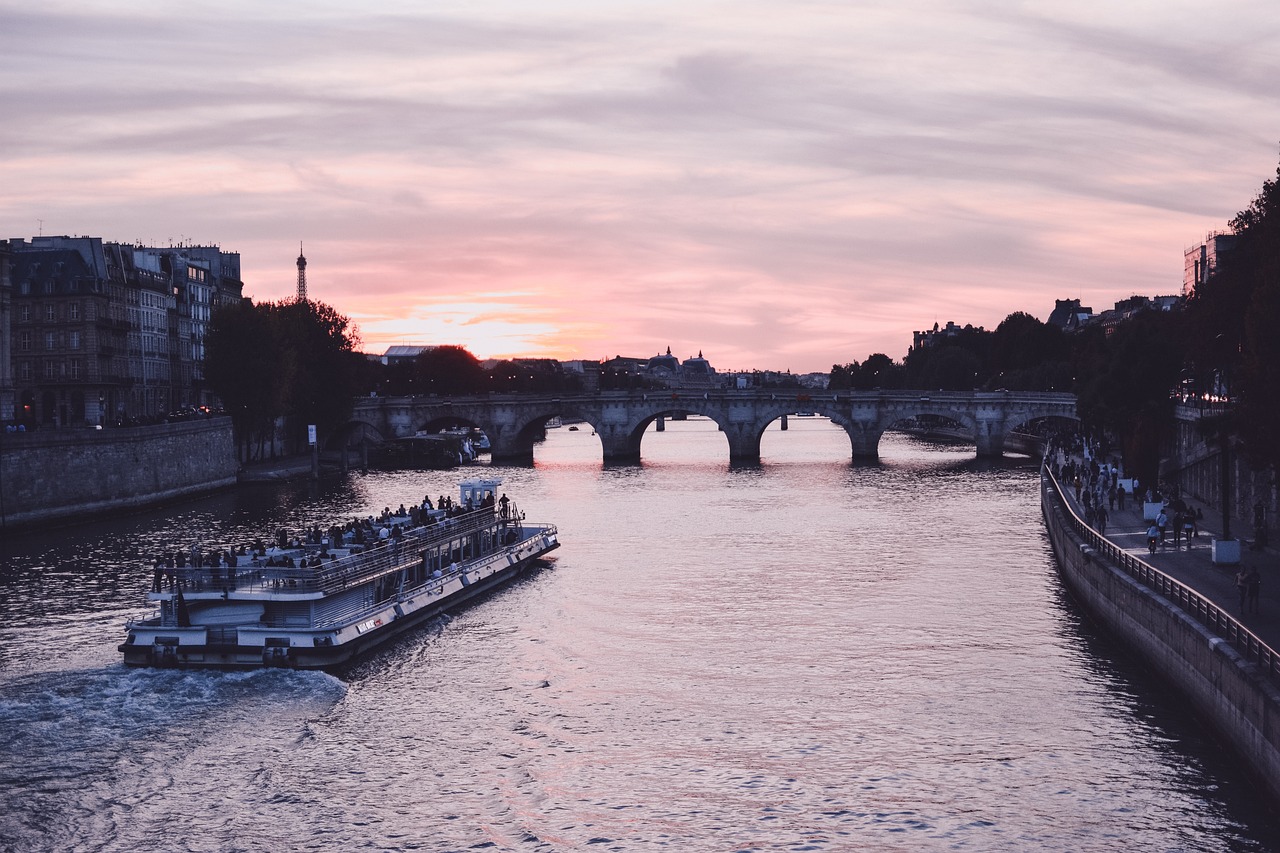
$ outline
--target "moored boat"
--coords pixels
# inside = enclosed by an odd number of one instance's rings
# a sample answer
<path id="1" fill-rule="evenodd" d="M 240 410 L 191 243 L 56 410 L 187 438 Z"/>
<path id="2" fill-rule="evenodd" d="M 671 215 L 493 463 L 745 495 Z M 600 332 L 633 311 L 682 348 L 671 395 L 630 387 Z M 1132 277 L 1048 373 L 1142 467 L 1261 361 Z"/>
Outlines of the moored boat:
<path id="1" fill-rule="evenodd" d="M 458 503 L 434 508 L 429 501 L 400 514 L 338 526 L 305 542 L 280 535 L 273 547 L 257 546 L 249 553 L 207 560 L 193 555 L 192 565 L 173 565 L 158 560 L 149 600 L 159 605 L 156 614 L 126 624 L 127 638 L 119 647 L 127 665 L 239 669 L 272 666 L 319 669 L 334 667 L 444 611 L 512 579 L 559 544 L 555 525 L 529 523 L 505 494 L 498 497 L 499 478 L 468 479 L 460 484 Z"/>

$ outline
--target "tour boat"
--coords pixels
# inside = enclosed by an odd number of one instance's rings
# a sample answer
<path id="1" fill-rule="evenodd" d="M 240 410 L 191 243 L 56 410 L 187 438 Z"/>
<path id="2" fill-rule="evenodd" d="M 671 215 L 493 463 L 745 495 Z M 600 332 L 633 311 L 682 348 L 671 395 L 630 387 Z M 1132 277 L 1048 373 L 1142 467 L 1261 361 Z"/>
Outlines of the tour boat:
<path id="1" fill-rule="evenodd" d="M 559 545 L 556 526 L 528 522 L 504 494 L 497 498 L 501 479 L 486 476 L 461 482 L 458 503 L 447 508 L 423 505 L 404 512 L 332 528 L 327 538 L 313 530 L 312 541 L 289 540 L 282 530 L 271 549 L 259 544 L 249 553 L 211 561 L 192 559 L 201 565 L 170 565 L 167 560 L 157 561 L 149 599 L 160 607 L 152 616 L 126 623 L 127 640 L 119 646 L 127 665 L 144 666 L 240 669 L 268 666 L 315 669 L 333 668 L 444 611 L 508 581 Z"/>

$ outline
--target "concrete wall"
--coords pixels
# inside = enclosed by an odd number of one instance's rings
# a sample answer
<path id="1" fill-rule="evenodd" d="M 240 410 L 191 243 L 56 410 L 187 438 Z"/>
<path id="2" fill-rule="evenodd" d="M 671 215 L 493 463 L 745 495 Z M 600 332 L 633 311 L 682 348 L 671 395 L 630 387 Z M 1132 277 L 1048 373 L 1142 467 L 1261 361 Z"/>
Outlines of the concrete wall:
<path id="1" fill-rule="evenodd" d="M 1068 521 L 1067 511 L 1047 480 L 1042 490 L 1042 508 L 1061 574 L 1074 596 L 1092 616 L 1131 647 L 1187 697 L 1198 716 L 1212 726 L 1265 783 L 1274 802 L 1280 803 L 1280 691 L 1267 674 L 1178 606 L 1109 562 L 1106 554 L 1080 536 Z"/>
<path id="2" fill-rule="evenodd" d="M 1175 429 L 1161 473 L 1162 479 L 1177 485 L 1188 495 L 1220 511 L 1222 506 L 1221 446 L 1216 441 L 1206 441 L 1199 424 L 1202 415 L 1221 414 L 1211 410 L 1204 413 L 1191 406 L 1179 406 L 1176 410 Z M 1238 445 L 1234 445 L 1230 457 L 1231 531 L 1234 538 L 1254 538 L 1254 505 L 1262 503 L 1265 523 L 1274 534 L 1280 497 L 1274 471 L 1267 469 L 1256 469 L 1250 466 L 1248 457 Z"/>
<path id="3" fill-rule="evenodd" d="M 234 484 L 238 467 L 230 418 L 122 429 L 41 431 L 26 433 L 0 433 L 0 527 L 32 526 L 62 520 L 137 508 Z"/>

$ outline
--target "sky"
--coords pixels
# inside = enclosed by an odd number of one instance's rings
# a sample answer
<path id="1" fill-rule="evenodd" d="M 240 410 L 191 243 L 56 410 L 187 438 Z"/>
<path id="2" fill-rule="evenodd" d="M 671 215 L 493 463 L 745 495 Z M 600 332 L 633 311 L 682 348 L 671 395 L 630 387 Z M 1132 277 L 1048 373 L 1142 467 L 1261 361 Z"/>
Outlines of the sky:
<path id="1" fill-rule="evenodd" d="M 214 244 L 241 256 L 245 295 L 272 302 L 295 294 L 299 245 L 307 257 L 308 294 L 352 319 L 366 352 L 401 344 L 461 344 L 480 357 L 596 358 L 703 353 L 716 369 L 821 371 L 880 351 L 901 360 L 915 331 L 951 321 L 993 329 L 1015 310 L 1046 319 L 1056 299 L 1077 298 L 1099 311 L 1128 296 L 1179 293 L 1185 252 L 1248 205 L 1280 162 L 1280 8 L 1271 0 L 765 2 L 758 0 L 472 2 L 244 2 L 0 1 L 0 236 L 85 235 L 153 245 Z"/>

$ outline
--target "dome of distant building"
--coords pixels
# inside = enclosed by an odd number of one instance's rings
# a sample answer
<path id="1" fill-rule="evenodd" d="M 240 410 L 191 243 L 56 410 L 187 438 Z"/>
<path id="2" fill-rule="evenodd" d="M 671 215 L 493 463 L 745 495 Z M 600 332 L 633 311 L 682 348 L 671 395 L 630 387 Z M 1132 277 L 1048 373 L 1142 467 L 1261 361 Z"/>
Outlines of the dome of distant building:
<path id="1" fill-rule="evenodd" d="M 703 356 L 700 350 L 697 356 L 684 361 L 682 367 L 686 376 L 708 376 L 714 372 L 709 363 Z"/>
<path id="2" fill-rule="evenodd" d="M 654 375 L 664 374 L 669 374 L 672 376 L 678 375 L 680 371 L 680 364 L 677 358 L 673 356 L 669 346 L 664 354 L 656 355 L 650 358 L 646 367 L 647 372 Z"/>

